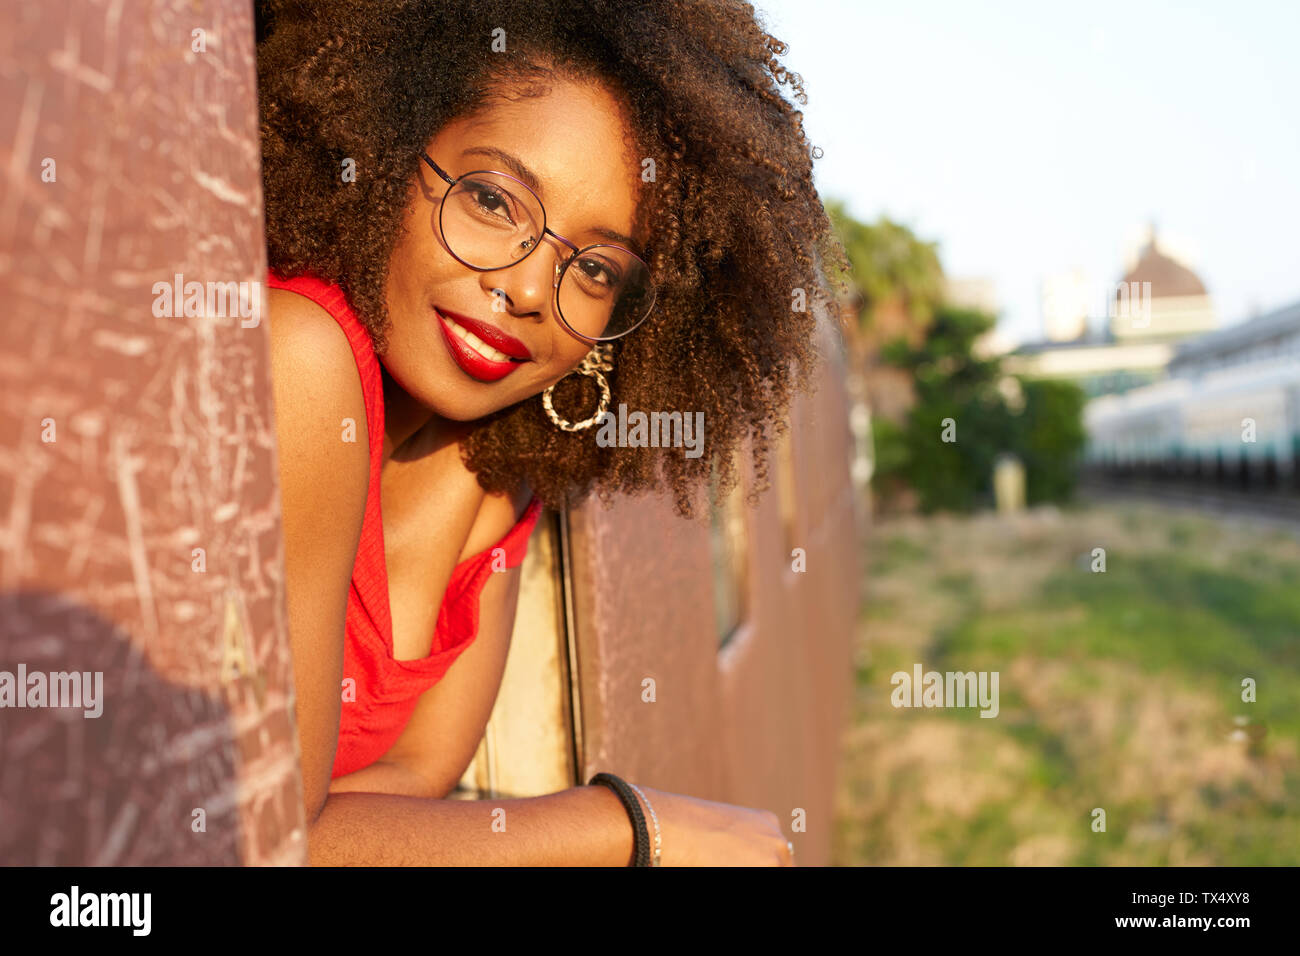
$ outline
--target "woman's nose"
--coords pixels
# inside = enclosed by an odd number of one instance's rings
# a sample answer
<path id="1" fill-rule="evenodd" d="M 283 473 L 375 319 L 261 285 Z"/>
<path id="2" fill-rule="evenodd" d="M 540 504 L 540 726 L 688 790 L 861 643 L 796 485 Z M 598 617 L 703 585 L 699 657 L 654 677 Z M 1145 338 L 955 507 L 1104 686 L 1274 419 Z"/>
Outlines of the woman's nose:
<path id="1" fill-rule="evenodd" d="M 542 248 L 536 249 L 524 259 L 506 268 L 482 274 L 481 283 L 485 290 L 504 299 L 505 310 L 518 315 L 536 314 L 544 318 L 548 315 L 560 271 L 559 252 L 549 243 Z"/>

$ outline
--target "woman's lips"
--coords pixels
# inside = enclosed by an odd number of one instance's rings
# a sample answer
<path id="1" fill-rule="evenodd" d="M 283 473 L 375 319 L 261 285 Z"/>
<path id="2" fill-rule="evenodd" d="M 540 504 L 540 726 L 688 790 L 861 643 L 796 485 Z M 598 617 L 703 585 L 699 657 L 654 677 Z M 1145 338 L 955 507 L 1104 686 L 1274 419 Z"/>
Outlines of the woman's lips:
<path id="1" fill-rule="evenodd" d="M 434 308 L 438 323 L 452 359 L 470 377 L 483 382 L 495 382 L 512 373 L 522 362 L 523 356 L 498 360 L 483 355 L 480 350 L 494 350 L 499 353 L 509 355 L 507 349 L 496 346 L 474 331 L 474 327 L 482 328 L 482 324 L 458 316 L 454 319 Z M 522 351 L 528 356 L 527 349 L 515 340 L 501 334 L 514 351 Z M 474 341 L 466 340 L 473 335 Z"/>
<path id="2" fill-rule="evenodd" d="M 435 308 L 441 316 L 457 324 L 470 333 L 474 334 L 480 341 L 512 358 L 523 360 L 528 360 L 532 358 L 531 352 L 520 340 L 485 322 L 445 309 Z"/>

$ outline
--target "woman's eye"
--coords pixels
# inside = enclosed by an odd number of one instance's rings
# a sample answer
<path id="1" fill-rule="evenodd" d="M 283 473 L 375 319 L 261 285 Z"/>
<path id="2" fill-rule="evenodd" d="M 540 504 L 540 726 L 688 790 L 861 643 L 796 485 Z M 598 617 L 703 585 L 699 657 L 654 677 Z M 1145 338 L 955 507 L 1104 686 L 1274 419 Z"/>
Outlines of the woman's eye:
<path id="1" fill-rule="evenodd" d="M 511 218 L 508 200 L 501 193 L 494 190 L 484 188 L 475 191 L 473 195 L 476 203 L 484 212 L 509 219 Z"/>
<path id="2" fill-rule="evenodd" d="M 602 285 L 615 286 L 619 277 L 603 262 L 595 259 L 584 259 L 579 262 L 579 267 L 588 278 Z"/>

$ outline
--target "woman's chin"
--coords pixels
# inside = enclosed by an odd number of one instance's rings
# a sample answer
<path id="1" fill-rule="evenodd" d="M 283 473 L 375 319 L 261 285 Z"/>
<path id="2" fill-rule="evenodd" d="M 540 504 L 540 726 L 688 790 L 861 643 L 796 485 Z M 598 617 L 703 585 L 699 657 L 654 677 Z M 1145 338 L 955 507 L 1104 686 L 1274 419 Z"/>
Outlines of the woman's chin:
<path id="1" fill-rule="evenodd" d="M 484 397 L 458 396 L 452 400 L 448 400 L 448 392 L 443 391 L 437 401 L 426 403 L 433 413 L 444 420 L 462 423 L 471 423 L 491 416 L 518 403 L 519 397 L 513 397 L 509 400 L 485 401 Z"/>

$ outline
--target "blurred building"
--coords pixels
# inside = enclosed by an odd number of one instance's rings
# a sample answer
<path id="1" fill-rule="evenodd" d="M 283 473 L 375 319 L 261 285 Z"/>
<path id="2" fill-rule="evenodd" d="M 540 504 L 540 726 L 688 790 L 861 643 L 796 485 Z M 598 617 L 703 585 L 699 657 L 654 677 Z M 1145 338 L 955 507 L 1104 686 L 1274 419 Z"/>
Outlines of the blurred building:
<path id="1" fill-rule="evenodd" d="M 1042 308 L 1043 330 L 1046 340 L 1052 342 L 1068 342 L 1083 339 L 1088 332 L 1089 312 L 1089 282 L 1084 271 L 1078 268 L 1049 276 L 1042 281 Z"/>
<path id="2" fill-rule="evenodd" d="M 1152 227 L 1139 254 L 1116 283 L 1094 286 L 1078 269 L 1047 277 L 1043 283 L 1043 340 L 1023 345 L 1008 356 L 1004 366 L 1008 371 L 1033 377 L 1069 379 L 1076 382 L 1091 396 L 1121 392 L 1162 379 L 1179 343 L 1215 329 L 1216 319 L 1213 303 L 1201 278 L 1187 265 L 1159 246 Z"/>
<path id="3" fill-rule="evenodd" d="M 1138 261 L 1123 277 L 1117 286 L 1108 311 L 1110 332 L 1117 341 L 1178 341 L 1213 330 L 1216 325 L 1214 306 L 1201 279 L 1193 270 L 1157 246 L 1155 233 L 1152 227 Z M 1149 300 L 1145 291 L 1150 286 Z"/>
<path id="4" fill-rule="evenodd" d="M 1168 367 L 1170 378 L 1198 378 L 1223 369 L 1266 362 L 1285 361 L 1300 364 L 1300 300 L 1280 309 L 1181 343 Z"/>
<path id="5" fill-rule="evenodd" d="M 1280 475 L 1290 484 L 1300 477 L 1300 301 L 1283 308 L 1221 330 L 1210 332 L 1177 345 L 1165 380 L 1118 395 L 1101 396 L 1089 403 L 1084 416 L 1089 434 L 1088 461 L 1108 467 L 1160 467 L 1182 473 L 1229 475 L 1272 482 Z M 1253 430 L 1249 440 L 1242 436 L 1247 421 Z"/>

